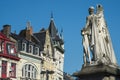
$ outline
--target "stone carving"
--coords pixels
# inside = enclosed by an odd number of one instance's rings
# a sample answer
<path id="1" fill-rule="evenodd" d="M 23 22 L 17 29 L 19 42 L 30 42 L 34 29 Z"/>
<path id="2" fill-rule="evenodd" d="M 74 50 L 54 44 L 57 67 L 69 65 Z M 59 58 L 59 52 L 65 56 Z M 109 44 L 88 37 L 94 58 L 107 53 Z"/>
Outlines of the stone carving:
<path id="1" fill-rule="evenodd" d="M 86 32 L 85 27 L 82 31 L 83 41 L 82 42 L 83 44 L 84 56 L 83 55 L 85 66 L 86 64 L 86 63 L 90 62 L 91 65 L 91 62 L 90 51 L 89 44 L 89 40 L 88 36 L 89 38 L 87 31 Z"/>
<path id="2" fill-rule="evenodd" d="M 90 7 L 88 10 L 89 12 L 89 16 L 87 16 L 85 28 L 84 26 L 83 30 L 81 30 L 81 33 L 83 37 L 83 41 L 84 55 L 84 64 L 86 65 L 87 63 L 92 64 L 101 64 L 99 63 L 105 64 L 109 64 L 116 65 L 117 63 L 114 52 L 112 45 L 112 43 L 110 37 L 109 32 L 107 28 L 107 25 L 104 18 L 103 9 L 102 5 L 97 5 L 96 9 L 97 8 L 96 14 L 94 14 L 94 7 Z M 90 55 L 91 54 L 93 55 Z"/>

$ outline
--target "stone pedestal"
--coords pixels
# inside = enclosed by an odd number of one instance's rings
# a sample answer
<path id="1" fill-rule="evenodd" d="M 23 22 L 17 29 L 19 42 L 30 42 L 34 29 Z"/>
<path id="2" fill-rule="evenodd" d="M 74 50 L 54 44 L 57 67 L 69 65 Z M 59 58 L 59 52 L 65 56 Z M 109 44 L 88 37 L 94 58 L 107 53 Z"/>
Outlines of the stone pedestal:
<path id="1" fill-rule="evenodd" d="M 73 76 L 77 77 L 81 80 L 120 80 L 120 69 L 117 67 L 110 65 L 105 65 L 102 64 L 98 65 L 94 65 L 82 67 L 82 69 L 80 71 L 73 73 Z"/>

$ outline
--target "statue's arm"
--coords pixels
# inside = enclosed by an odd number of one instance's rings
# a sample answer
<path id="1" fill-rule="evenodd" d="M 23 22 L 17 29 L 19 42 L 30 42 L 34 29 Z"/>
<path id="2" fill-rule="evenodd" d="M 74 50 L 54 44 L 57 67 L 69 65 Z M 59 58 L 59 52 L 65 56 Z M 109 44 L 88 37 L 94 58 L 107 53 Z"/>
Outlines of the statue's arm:
<path id="1" fill-rule="evenodd" d="M 87 29 L 89 25 L 90 21 L 89 22 L 89 17 L 90 16 L 86 17 L 86 23 L 85 28 Z"/>
<path id="2" fill-rule="evenodd" d="M 90 26 L 89 27 L 90 23 L 90 16 L 86 17 L 86 23 L 85 27 L 81 30 L 81 35 L 90 34 L 89 32 Z"/>

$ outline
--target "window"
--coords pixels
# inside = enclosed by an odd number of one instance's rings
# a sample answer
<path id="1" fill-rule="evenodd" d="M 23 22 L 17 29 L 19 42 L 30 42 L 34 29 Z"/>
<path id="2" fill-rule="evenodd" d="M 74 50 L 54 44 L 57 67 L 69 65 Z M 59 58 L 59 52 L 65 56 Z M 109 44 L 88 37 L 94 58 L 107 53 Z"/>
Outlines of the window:
<path id="1" fill-rule="evenodd" d="M 14 48 L 11 48 L 11 52 L 13 55 L 14 51 Z"/>
<path id="2" fill-rule="evenodd" d="M 33 53 L 33 46 L 31 45 L 29 45 L 29 53 Z"/>
<path id="3" fill-rule="evenodd" d="M 39 53 L 39 48 L 37 47 L 35 47 L 35 53 L 33 54 L 38 55 Z"/>
<path id="4" fill-rule="evenodd" d="M 7 76 L 7 61 L 2 61 L 2 72 L 1 70 L 2 74 L 1 73 L 2 77 L 2 78 L 6 78 Z"/>
<path id="5" fill-rule="evenodd" d="M 11 63 L 11 66 L 9 74 L 10 74 L 10 77 L 16 77 L 16 63 Z"/>
<path id="6" fill-rule="evenodd" d="M 59 69 L 61 69 L 61 61 L 59 61 Z"/>
<path id="7" fill-rule="evenodd" d="M 26 78 L 36 79 L 37 71 L 35 67 L 30 64 L 25 64 L 27 65 L 23 66 L 22 71 L 22 77 L 28 77 Z"/>
<path id="8" fill-rule="evenodd" d="M 63 59 L 59 58 L 59 69 L 62 70 L 62 64 L 63 66 L 62 60 Z"/>
<path id="9" fill-rule="evenodd" d="M 6 45 L 7 49 L 7 53 L 13 55 L 15 55 L 15 46 L 13 44 L 7 43 Z"/>
<path id="10" fill-rule="evenodd" d="M 22 43 L 22 51 L 26 51 L 26 43 Z"/>
<path id="11" fill-rule="evenodd" d="M 9 55 L 11 52 L 11 45 L 9 44 L 7 44 L 7 49 Z"/>
<path id="12" fill-rule="evenodd" d="M 4 51 L 4 41 L 0 40 L 0 53 Z"/>
<path id="13" fill-rule="evenodd" d="M 1 48 L 2 52 L 4 52 L 4 42 L 1 43 L 2 47 Z"/>

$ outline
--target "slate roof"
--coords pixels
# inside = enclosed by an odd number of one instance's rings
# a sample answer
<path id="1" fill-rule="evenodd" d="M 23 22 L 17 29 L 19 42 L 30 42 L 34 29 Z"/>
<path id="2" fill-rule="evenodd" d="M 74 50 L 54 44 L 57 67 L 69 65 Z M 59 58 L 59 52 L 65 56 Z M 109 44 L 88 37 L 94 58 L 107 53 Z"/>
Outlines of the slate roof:
<path id="1" fill-rule="evenodd" d="M 18 35 L 14 33 L 11 33 L 10 36 L 14 38 L 14 39 L 18 41 L 19 40 L 24 40 L 22 39 L 26 40 L 22 37 L 21 37 Z"/>
<path id="2" fill-rule="evenodd" d="M 41 42 L 42 49 L 43 51 L 44 47 L 46 36 L 46 31 L 44 30 L 45 31 L 41 31 L 37 33 L 32 34 Z"/>
<path id="3" fill-rule="evenodd" d="M 35 43 L 36 44 L 40 44 L 38 45 L 42 46 L 40 41 L 35 37 L 37 36 L 31 35 L 31 42 Z M 23 30 L 21 30 L 19 34 L 21 37 L 26 38 L 26 31 L 28 30 L 25 29 Z"/>
<path id="4" fill-rule="evenodd" d="M 53 39 L 51 40 L 58 41 L 61 43 L 63 43 L 63 41 L 58 34 L 58 31 L 55 26 L 54 21 L 55 20 L 51 19 L 48 29 L 50 33 L 51 38 Z"/>
<path id="5" fill-rule="evenodd" d="M 57 30 L 54 23 L 53 19 L 51 19 L 48 29 L 50 33 L 51 38 L 52 37 L 55 37 L 58 31 Z"/>
<path id="6" fill-rule="evenodd" d="M 19 34 L 21 37 L 25 37 L 26 35 L 26 30 L 24 29 L 25 30 L 21 30 Z"/>
<path id="7" fill-rule="evenodd" d="M 42 46 L 40 41 L 38 40 L 37 39 L 35 36 L 32 36 L 32 39 L 34 40 L 30 41 L 28 40 L 23 37 L 20 36 L 20 35 L 13 33 L 11 33 L 10 36 L 16 40 L 21 42 L 22 41 L 27 42 L 36 46 L 39 46 L 40 50 L 42 50 Z"/>

